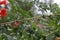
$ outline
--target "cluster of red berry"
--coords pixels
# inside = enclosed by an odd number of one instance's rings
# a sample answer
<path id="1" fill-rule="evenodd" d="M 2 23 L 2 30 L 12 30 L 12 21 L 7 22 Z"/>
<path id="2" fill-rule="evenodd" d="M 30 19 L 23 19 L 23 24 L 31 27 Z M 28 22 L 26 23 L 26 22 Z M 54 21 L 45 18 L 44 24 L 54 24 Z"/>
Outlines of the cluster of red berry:
<path id="1" fill-rule="evenodd" d="M 6 10 L 5 6 L 8 4 L 7 1 L 8 0 L 0 0 L 0 18 L 4 18 L 6 15 Z M 14 26 L 14 28 L 20 24 L 18 23 L 20 22 L 16 21 L 15 22 L 14 21 L 12 25 Z M 3 7 L 2 8 L 2 6 L 3 6 Z"/>
<path id="2" fill-rule="evenodd" d="M 7 4 L 7 0 L 0 0 L 0 18 L 7 16 L 6 15 L 6 8 L 4 7 L 5 8 L 1 8 L 1 4 L 2 5 L 6 6 Z"/>

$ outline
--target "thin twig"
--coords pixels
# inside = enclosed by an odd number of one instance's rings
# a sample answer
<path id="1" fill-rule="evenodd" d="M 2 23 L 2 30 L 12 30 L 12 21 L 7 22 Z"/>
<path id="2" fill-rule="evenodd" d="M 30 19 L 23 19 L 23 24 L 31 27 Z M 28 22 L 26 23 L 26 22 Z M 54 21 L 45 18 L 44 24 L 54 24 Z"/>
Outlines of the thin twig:
<path id="1" fill-rule="evenodd" d="M 26 20 L 26 21 L 29 20 L 35 19 L 39 18 L 38 19 L 43 17 L 41 16 L 36 16 L 38 17 L 27 18 L 20 20 L 16 20 L 8 22 L 2 23 L 0 23 L 0 25 L 9 24 L 15 21 L 19 21 L 20 22 Z M 56 14 L 54 15 L 49 15 L 52 16 L 60 16 L 60 14 Z M 47 17 L 48 17 L 48 16 L 47 15 Z"/>
<path id="2" fill-rule="evenodd" d="M 37 18 L 41 18 L 41 16 L 36 16 L 38 17 L 27 18 L 20 20 L 15 20 L 10 22 L 0 23 L 0 25 L 7 24 L 9 24 L 15 21 L 17 21 L 21 22 L 25 20 L 27 21 L 30 20 Z"/>

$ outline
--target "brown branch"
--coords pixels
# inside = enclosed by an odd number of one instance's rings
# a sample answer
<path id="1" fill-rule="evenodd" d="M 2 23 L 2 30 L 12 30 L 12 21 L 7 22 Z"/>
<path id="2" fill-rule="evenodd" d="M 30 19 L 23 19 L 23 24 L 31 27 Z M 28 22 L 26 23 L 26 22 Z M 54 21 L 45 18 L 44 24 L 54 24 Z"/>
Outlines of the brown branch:
<path id="1" fill-rule="evenodd" d="M 10 22 L 0 23 L 0 25 L 9 24 L 15 21 L 23 22 L 24 20 L 28 21 L 29 20 L 40 18 L 42 17 L 40 16 L 36 16 L 38 17 L 27 18 L 20 20 L 15 20 Z"/>
<path id="2" fill-rule="evenodd" d="M 15 21 L 17 21 L 21 22 L 25 20 L 27 21 L 30 20 L 35 19 L 44 18 L 41 16 L 36 16 L 38 17 L 27 18 L 20 20 L 15 20 L 10 22 L 0 23 L 0 25 L 9 24 Z M 60 16 L 60 14 L 56 14 L 54 15 L 49 15 L 52 16 Z M 47 17 L 48 17 L 48 16 L 47 15 Z"/>

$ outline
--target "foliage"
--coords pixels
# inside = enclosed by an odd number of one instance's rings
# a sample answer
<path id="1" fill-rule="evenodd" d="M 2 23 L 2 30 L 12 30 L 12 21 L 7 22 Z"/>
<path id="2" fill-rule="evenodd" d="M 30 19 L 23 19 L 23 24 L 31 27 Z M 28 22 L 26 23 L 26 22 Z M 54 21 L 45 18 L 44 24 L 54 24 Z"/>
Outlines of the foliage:
<path id="1" fill-rule="evenodd" d="M 56 3 L 55 4 L 51 4 L 51 8 L 47 7 L 47 5 L 45 3 L 40 3 L 40 6 L 38 6 L 46 11 L 46 9 L 51 10 L 51 11 L 54 15 L 50 15 L 50 16 L 42 16 L 42 17 L 38 16 L 38 17 L 35 17 L 33 16 L 33 17 L 31 16 L 33 14 L 30 9 L 32 8 L 33 5 L 33 6 L 35 1 L 32 1 L 32 2 L 23 2 L 18 0 L 9 0 L 11 9 L 10 10 L 9 9 L 7 9 L 7 16 L 3 18 L 0 19 L 0 22 L 1 24 L 0 24 L 0 40 L 55 40 L 56 37 L 60 37 L 60 31 L 59 30 L 60 30 L 60 18 L 59 17 L 60 17 L 60 15 L 55 15 L 60 13 L 60 9 Z M 11 24 L 14 23 L 17 20 L 19 22 L 19 25 L 18 26 L 14 26 Z M 31 12 L 32 14 L 30 15 Z M 38 24 L 40 25 L 38 26 Z M 54 32 L 53 34 L 52 32 Z M 51 32 L 52 34 L 50 34 Z M 55 12 L 55 11 L 57 11 Z M 57 29 L 58 29 L 58 30 Z M 57 31 L 56 31 L 57 30 Z"/>

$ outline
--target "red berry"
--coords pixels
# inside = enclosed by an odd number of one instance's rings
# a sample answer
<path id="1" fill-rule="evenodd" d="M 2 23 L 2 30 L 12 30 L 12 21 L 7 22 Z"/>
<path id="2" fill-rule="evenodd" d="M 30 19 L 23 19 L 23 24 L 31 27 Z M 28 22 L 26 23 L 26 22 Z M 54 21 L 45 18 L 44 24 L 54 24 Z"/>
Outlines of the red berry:
<path id="1" fill-rule="evenodd" d="M 16 20 L 13 24 L 14 26 L 18 26 L 19 24 L 18 20 L 17 22 Z"/>
<path id="2" fill-rule="evenodd" d="M 39 23 L 37 26 L 40 28 L 44 27 L 43 26 L 43 25 Z"/>
<path id="3" fill-rule="evenodd" d="M 0 0 L 0 5 L 4 4 L 5 6 L 6 4 L 6 0 Z"/>
<path id="4" fill-rule="evenodd" d="M 1 8 L 0 11 L 0 17 L 5 17 L 6 15 L 6 9 L 5 8 Z"/>

